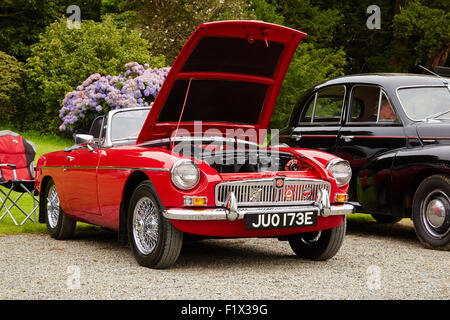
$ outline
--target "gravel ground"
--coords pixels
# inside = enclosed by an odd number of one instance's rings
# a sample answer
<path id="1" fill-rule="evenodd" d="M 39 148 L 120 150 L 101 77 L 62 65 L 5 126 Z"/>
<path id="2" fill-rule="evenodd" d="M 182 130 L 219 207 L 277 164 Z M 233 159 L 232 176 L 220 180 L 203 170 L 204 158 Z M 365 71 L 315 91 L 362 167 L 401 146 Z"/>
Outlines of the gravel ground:
<path id="1" fill-rule="evenodd" d="M 0 235 L 0 299 L 276 299 L 419 299 L 448 300 L 450 281 L 450 252 L 430 250 L 422 247 L 416 237 L 410 220 L 405 219 L 395 225 L 384 225 L 368 222 L 349 222 L 344 244 L 336 256 L 328 261 L 316 262 L 296 258 L 287 243 L 272 239 L 203 240 L 186 243 L 175 266 L 168 270 L 152 270 L 138 266 L 128 247 L 118 244 L 115 233 L 105 232 L 78 233 L 73 240 L 57 241 L 46 235 Z"/>

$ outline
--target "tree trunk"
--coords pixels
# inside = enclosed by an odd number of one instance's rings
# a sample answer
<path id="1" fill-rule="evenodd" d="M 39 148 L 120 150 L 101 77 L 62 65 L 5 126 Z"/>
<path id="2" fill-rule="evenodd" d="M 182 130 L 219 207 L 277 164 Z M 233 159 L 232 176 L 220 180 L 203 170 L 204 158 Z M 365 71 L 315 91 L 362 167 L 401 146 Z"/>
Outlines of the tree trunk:
<path id="1" fill-rule="evenodd" d="M 435 53 L 431 56 L 428 59 L 426 65 L 429 68 L 433 68 L 437 66 L 445 66 L 447 61 L 448 56 L 450 52 L 450 44 L 446 44 L 445 46 L 434 51 Z"/>
<path id="2" fill-rule="evenodd" d="M 402 10 L 406 5 L 408 3 L 412 1 L 410 0 L 396 0 L 395 3 L 394 10 L 394 14 L 400 14 Z"/>

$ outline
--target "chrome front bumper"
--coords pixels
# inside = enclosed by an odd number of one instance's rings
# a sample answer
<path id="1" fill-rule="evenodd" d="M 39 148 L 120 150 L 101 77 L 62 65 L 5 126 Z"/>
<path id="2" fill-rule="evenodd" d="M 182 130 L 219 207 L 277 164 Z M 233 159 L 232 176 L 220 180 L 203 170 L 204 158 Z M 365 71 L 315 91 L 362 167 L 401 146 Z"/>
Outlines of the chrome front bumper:
<path id="1" fill-rule="evenodd" d="M 163 214 L 165 218 L 175 220 L 223 220 L 234 221 L 238 219 L 244 219 L 247 214 L 259 214 L 282 213 L 318 211 L 320 216 L 325 217 L 339 215 L 346 215 L 354 213 L 354 206 L 350 204 L 334 205 L 330 205 L 329 196 L 328 192 L 324 191 L 321 196 L 319 202 L 315 202 L 313 205 L 303 206 L 299 205 L 295 206 L 276 206 L 254 207 L 244 207 L 238 208 L 235 195 L 231 192 L 227 197 L 225 207 L 217 208 L 193 209 L 195 208 L 175 208 L 164 210 Z"/>

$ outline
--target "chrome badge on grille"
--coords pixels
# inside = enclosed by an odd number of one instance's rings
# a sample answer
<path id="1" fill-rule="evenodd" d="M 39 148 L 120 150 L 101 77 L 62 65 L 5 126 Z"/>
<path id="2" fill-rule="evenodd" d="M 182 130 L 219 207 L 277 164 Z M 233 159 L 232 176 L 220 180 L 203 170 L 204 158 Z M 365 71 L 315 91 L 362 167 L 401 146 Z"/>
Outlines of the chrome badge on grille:
<path id="1" fill-rule="evenodd" d="M 309 187 L 305 187 L 303 191 L 303 195 L 302 195 L 304 199 L 308 200 L 311 199 L 312 193 L 312 189 Z"/>
<path id="2" fill-rule="evenodd" d="M 253 188 L 255 189 L 251 189 L 250 194 L 249 200 L 252 202 L 260 202 L 261 200 L 262 188 Z"/>
<path id="3" fill-rule="evenodd" d="M 289 201 L 293 199 L 294 195 L 294 190 L 291 188 L 286 188 L 284 192 L 285 200 Z"/>
<path id="4" fill-rule="evenodd" d="M 278 177 L 274 179 L 274 186 L 279 189 L 283 188 L 284 186 L 284 179 L 286 178 L 282 177 Z"/>

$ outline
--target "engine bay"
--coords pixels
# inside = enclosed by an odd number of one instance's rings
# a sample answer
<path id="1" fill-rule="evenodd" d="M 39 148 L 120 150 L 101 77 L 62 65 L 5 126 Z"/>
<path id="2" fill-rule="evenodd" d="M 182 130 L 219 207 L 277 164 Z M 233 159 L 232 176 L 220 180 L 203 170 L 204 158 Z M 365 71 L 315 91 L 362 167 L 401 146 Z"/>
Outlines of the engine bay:
<path id="1" fill-rule="evenodd" d="M 209 148 L 208 146 L 195 144 L 180 144 L 174 149 L 181 154 L 189 156 L 207 163 L 213 168 L 220 173 L 234 173 L 276 171 L 298 171 L 311 170 L 312 168 L 301 161 L 288 152 L 282 152 L 276 149 L 272 149 L 248 146 L 245 148 Z"/>

